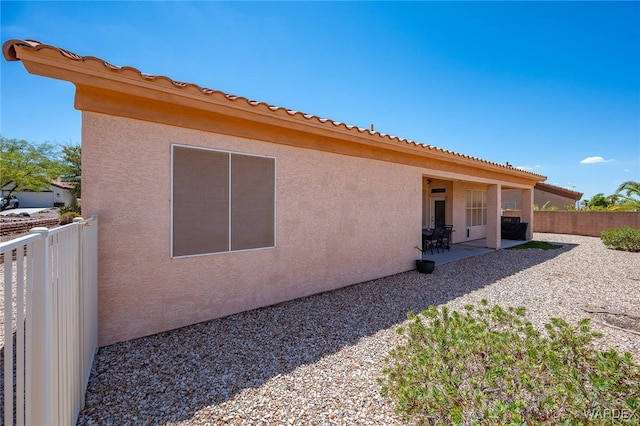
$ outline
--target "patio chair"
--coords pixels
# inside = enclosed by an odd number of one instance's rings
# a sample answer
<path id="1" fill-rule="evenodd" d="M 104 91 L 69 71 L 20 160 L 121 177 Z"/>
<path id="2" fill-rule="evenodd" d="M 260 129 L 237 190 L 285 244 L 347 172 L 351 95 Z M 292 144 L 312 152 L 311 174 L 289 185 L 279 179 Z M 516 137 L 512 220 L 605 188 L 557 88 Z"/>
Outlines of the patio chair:
<path id="1" fill-rule="evenodd" d="M 433 250 L 435 246 L 437 251 L 436 245 L 437 241 L 437 238 L 439 234 L 439 230 L 431 228 L 424 228 L 422 232 L 422 252 L 427 251 L 425 250 L 430 249 L 432 256 L 433 254 Z"/>
<path id="2" fill-rule="evenodd" d="M 449 252 L 450 248 L 451 234 L 453 230 L 453 225 L 445 225 L 440 231 L 437 237 L 436 244 L 436 249 L 442 248 L 444 252 L 445 247 Z"/>

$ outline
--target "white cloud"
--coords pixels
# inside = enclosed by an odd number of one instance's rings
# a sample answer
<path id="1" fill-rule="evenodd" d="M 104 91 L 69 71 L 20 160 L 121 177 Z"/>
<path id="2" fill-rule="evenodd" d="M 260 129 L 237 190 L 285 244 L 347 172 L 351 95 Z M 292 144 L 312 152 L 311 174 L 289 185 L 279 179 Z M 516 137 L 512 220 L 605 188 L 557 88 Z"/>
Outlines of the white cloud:
<path id="1" fill-rule="evenodd" d="M 591 156 L 593 157 L 588 157 L 579 162 L 582 164 L 589 164 L 604 163 L 613 161 L 613 159 L 605 160 L 603 157 L 599 156 Z"/>
<path id="2" fill-rule="evenodd" d="M 532 171 L 541 167 L 541 165 L 530 166 L 526 165 L 520 165 L 522 166 L 517 166 L 514 168 L 526 171 Z"/>

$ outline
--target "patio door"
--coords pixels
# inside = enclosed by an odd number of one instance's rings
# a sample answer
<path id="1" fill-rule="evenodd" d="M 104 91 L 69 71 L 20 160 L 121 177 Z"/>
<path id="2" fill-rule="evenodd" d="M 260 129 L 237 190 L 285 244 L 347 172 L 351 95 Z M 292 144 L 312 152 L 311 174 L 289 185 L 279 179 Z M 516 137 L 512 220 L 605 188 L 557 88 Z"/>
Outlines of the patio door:
<path id="1" fill-rule="evenodd" d="M 431 212 L 432 212 L 431 219 L 431 225 L 433 228 L 437 228 L 445 226 L 446 222 L 446 199 L 432 199 Z"/>

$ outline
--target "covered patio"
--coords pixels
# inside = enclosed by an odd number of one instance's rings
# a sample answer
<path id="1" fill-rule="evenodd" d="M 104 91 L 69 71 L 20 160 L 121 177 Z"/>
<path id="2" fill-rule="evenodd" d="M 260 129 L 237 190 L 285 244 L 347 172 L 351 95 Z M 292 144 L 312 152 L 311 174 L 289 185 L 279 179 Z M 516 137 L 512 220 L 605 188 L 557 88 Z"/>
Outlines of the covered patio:
<path id="1" fill-rule="evenodd" d="M 477 239 L 479 240 L 474 240 L 451 244 L 449 250 L 441 248 L 437 250 L 434 248 L 433 255 L 429 249 L 423 254 L 422 259 L 427 260 L 434 260 L 438 266 L 466 258 L 472 257 L 496 251 L 495 249 L 487 247 L 487 243 L 486 239 Z M 526 243 L 528 241 L 518 240 L 510 240 L 502 239 L 500 250 L 502 250 Z"/>

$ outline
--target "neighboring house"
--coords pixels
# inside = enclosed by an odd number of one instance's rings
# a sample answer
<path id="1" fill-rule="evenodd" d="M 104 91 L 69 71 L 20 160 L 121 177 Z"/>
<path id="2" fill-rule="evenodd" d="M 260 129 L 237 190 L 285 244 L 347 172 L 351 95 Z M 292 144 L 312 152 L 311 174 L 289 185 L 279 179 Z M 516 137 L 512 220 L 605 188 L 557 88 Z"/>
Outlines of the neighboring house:
<path id="1" fill-rule="evenodd" d="M 78 202 L 77 198 L 73 195 L 72 195 L 71 191 L 75 188 L 76 183 L 60 179 L 58 179 L 51 182 L 51 184 L 53 195 L 53 205 L 57 207 L 69 206 L 70 205 Z"/>
<path id="2" fill-rule="evenodd" d="M 76 202 L 76 198 L 70 192 L 73 188 L 75 184 L 58 179 L 51 182 L 49 187 L 37 192 L 33 191 L 22 191 L 13 193 L 19 200 L 20 207 L 25 208 L 41 208 L 60 207 L 67 206 Z M 3 188 L 3 194 L 11 188 Z"/>
<path id="3" fill-rule="evenodd" d="M 534 205 L 541 209 L 544 207 L 549 208 L 555 207 L 559 210 L 566 210 L 570 207 L 576 207 L 577 202 L 582 198 L 583 193 L 552 185 L 542 182 L 537 182 L 534 188 Z M 503 190 L 502 196 L 503 210 L 521 210 L 522 206 L 522 199 L 521 192 L 516 190 Z"/>
<path id="4" fill-rule="evenodd" d="M 523 222 L 533 223 L 533 188 L 544 176 L 461 154 L 240 97 L 159 76 L 147 75 L 132 67 L 117 67 L 97 58 L 79 55 L 33 41 L 10 40 L 3 45 L 3 54 L 8 61 L 20 60 L 30 73 L 72 82 L 76 86 L 75 107 L 82 111 L 83 212 L 100 215 L 99 252 L 99 344 L 106 345 L 414 269 L 423 226 L 454 225 L 453 243 L 486 238 L 486 246 L 499 249 L 503 189 L 514 190 L 521 193 Z"/>

